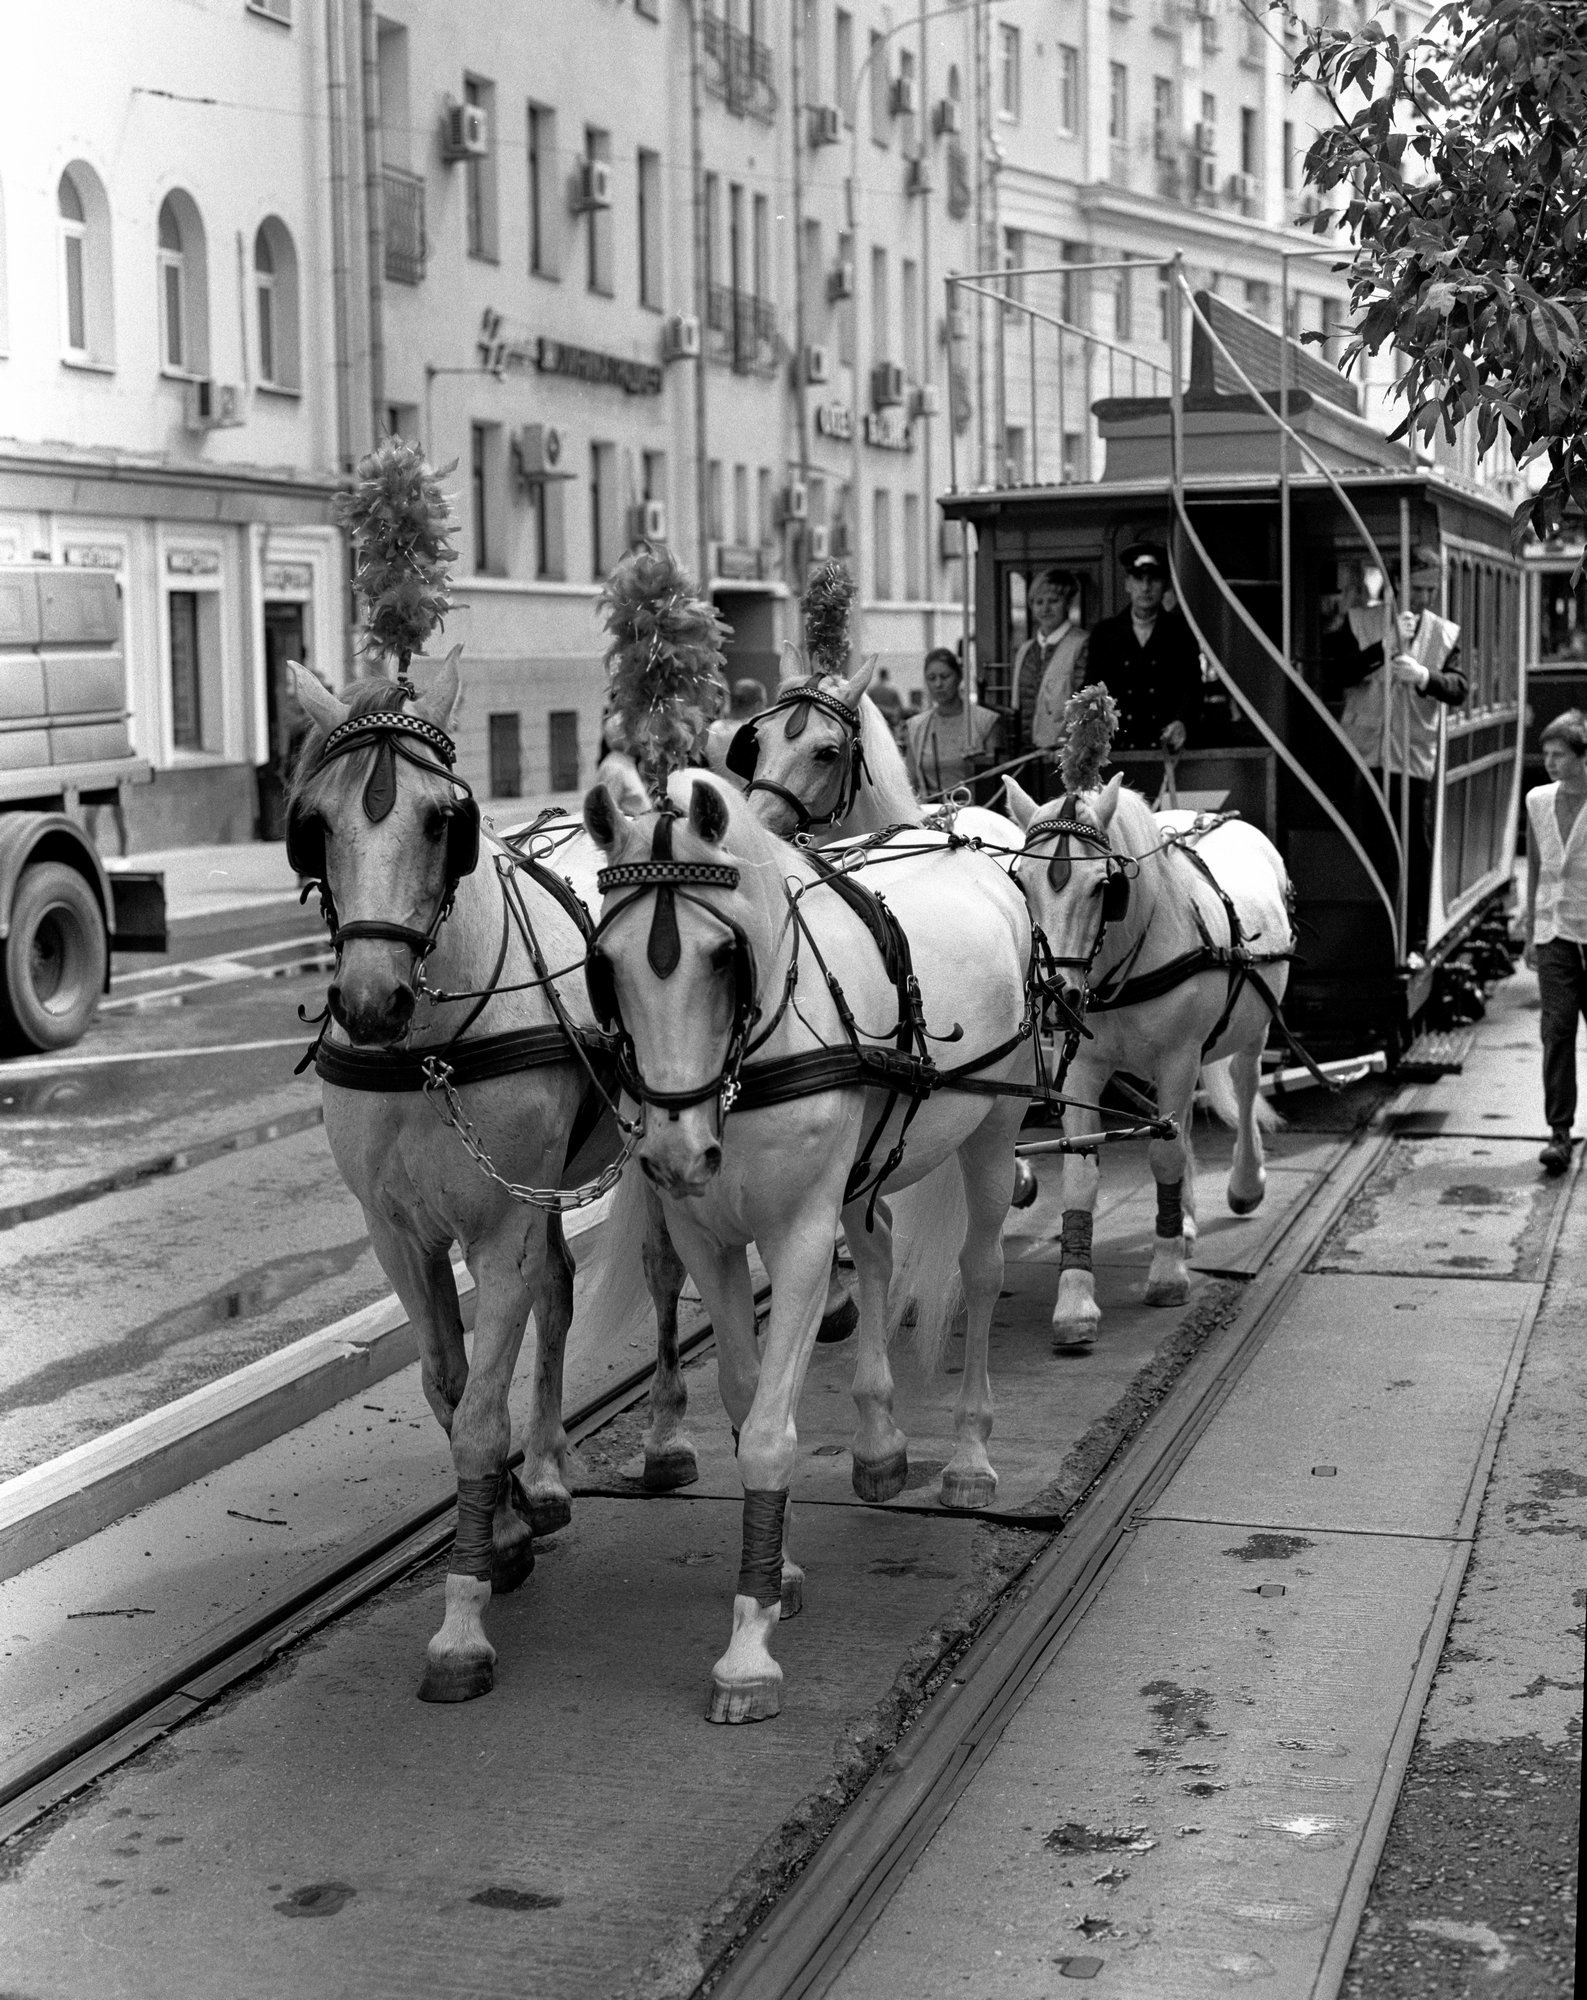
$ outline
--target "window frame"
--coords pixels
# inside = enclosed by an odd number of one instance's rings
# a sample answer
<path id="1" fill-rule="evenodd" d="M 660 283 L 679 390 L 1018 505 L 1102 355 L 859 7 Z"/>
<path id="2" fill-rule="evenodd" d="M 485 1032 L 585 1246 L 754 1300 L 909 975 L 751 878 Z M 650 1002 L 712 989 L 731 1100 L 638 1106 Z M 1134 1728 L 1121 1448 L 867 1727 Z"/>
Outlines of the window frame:
<path id="1" fill-rule="evenodd" d="M 997 52 L 997 117 L 1012 123 L 1020 123 L 1022 115 L 1022 53 L 1020 28 L 1012 23 L 999 22 Z"/>

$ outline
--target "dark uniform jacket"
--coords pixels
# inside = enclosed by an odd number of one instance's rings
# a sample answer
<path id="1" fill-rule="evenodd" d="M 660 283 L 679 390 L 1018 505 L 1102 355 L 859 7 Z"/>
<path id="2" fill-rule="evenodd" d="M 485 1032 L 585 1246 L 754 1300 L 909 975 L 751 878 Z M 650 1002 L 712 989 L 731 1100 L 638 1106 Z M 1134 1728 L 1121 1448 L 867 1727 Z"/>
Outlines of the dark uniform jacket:
<path id="1" fill-rule="evenodd" d="M 1103 681 L 1119 710 L 1120 724 L 1114 745 L 1123 751 L 1156 749 L 1162 729 L 1173 719 L 1184 723 L 1189 742 L 1194 746 L 1202 701 L 1199 650 L 1187 622 L 1178 611 L 1160 610 L 1145 648 L 1137 642 L 1129 608 L 1097 624 L 1090 634 L 1083 679 L 1087 685 Z"/>

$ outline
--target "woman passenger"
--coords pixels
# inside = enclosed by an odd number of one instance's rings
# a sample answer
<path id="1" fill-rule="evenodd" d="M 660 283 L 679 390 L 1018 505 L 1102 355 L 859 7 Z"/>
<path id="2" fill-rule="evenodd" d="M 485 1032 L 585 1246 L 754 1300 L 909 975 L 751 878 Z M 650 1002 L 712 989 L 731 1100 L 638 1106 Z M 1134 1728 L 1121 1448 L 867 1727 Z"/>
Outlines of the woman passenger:
<path id="1" fill-rule="evenodd" d="M 909 716 L 906 726 L 906 762 L 911 783 L 921 795 L 941 794 L 970 783 L 976 774 L 997 761 L 1000 716 L 970 700 L 968 707 L 962 695 L 962 669 L 954 652 L 938 647 L 926 655 L 923 676 L 930 705 Z"/>

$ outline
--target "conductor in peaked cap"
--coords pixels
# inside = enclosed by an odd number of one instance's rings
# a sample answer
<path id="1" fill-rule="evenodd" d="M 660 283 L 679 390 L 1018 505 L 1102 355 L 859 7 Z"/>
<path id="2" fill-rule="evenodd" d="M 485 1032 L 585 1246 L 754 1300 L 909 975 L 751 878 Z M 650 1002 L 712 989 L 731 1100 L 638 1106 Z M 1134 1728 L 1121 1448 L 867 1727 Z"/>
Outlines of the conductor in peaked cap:
<path id="1" fill-rule="evenodd" d="M 1159 750 L 1174 756 L 1195 736 L 1201 712 L 1202 692 L 1199 648 L 1182 613 L 1163 608 L 1169 575 L 1167 550 L 1157 542 L 1138 541 L 1125 548 L 1121 555 L 1128 605 L 1124 610 L 1100 622 L 1091 630 L 1078 684 L 1105 682 L 1121 716 L 1114 746 L 1122 750 Z"/>

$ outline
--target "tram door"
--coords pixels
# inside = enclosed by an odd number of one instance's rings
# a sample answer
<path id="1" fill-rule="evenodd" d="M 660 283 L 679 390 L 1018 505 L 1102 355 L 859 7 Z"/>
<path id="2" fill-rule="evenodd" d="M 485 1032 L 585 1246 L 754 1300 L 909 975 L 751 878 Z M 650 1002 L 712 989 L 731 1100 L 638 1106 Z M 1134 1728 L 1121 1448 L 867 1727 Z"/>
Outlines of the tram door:
<path id="1" fill-rule="evenodd" d="M 264 608 L 264 665 L 268 739 L 265 757 L 257 768 L 258 838 L 274 841 L 285 838 L 285 797 L 297 751 L 308 731 L 308 719 L 289 684 L 288 663 L 294 661 L 307 665 L 305 605 L 295 602 L 267 602 Z"/>

